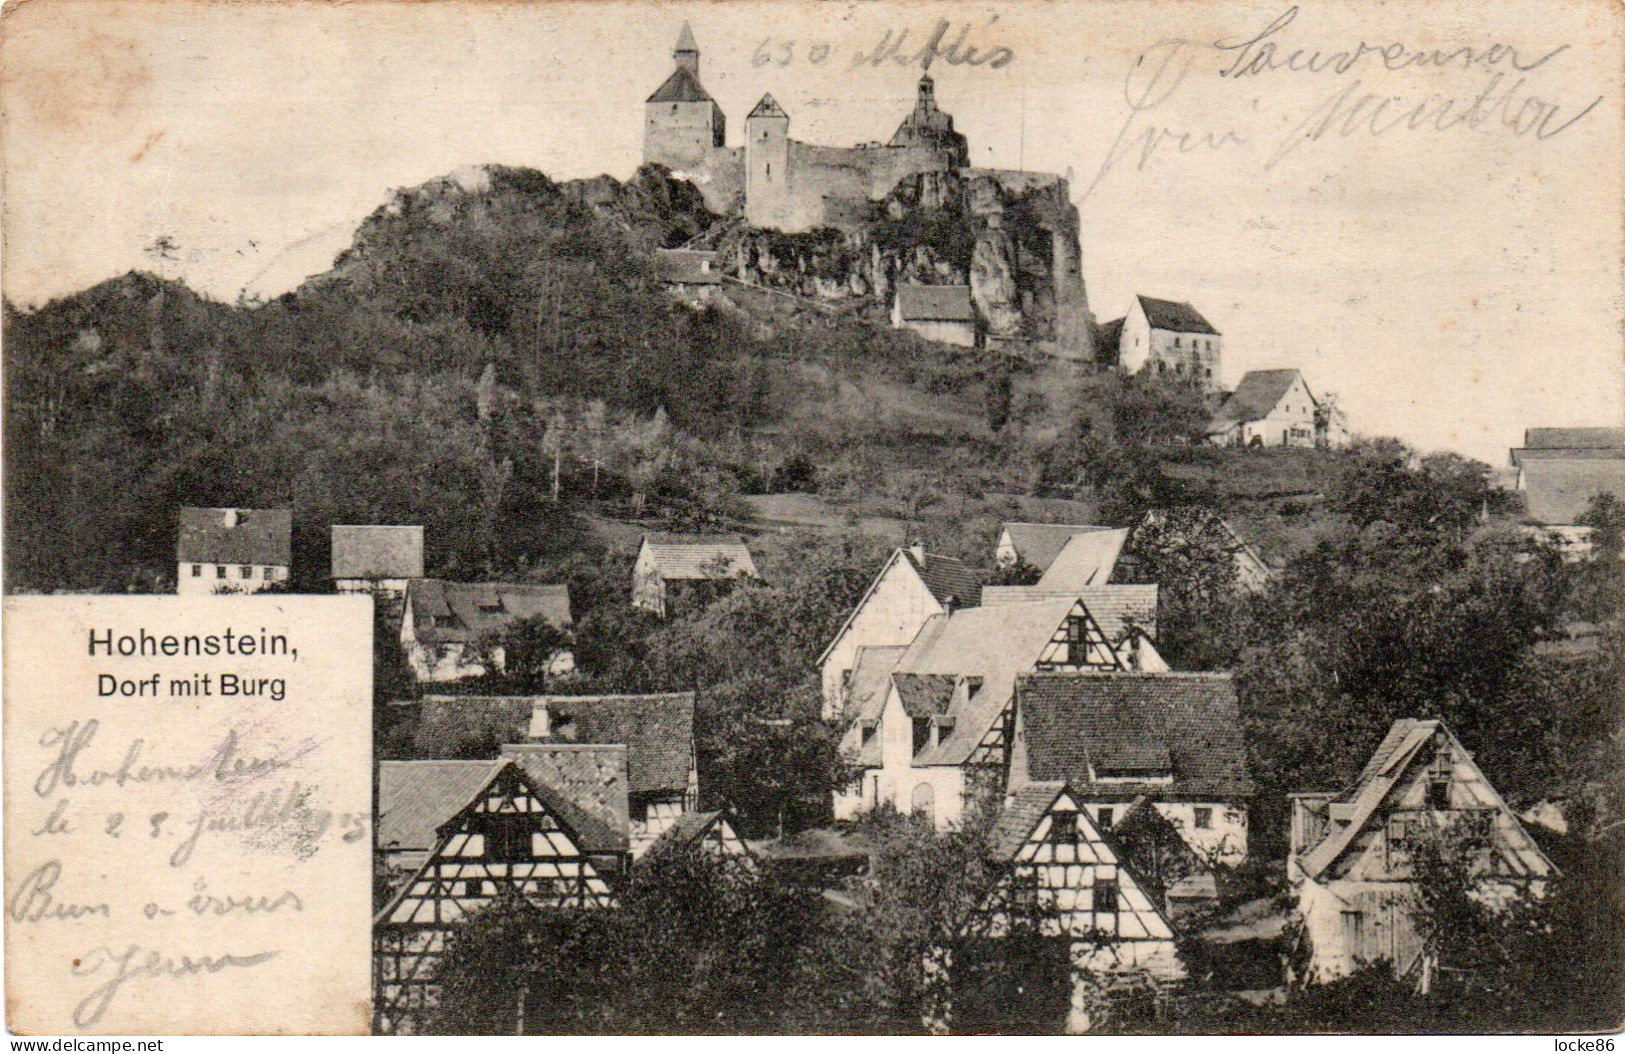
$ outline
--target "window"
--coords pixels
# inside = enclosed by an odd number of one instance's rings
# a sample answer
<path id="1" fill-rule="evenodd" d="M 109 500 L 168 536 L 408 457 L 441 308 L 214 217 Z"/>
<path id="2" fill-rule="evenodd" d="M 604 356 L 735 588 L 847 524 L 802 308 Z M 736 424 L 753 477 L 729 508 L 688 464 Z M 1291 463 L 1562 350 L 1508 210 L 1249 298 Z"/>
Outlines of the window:
<path id="1" fill-rule="evenodd" d="M 913 789 L 911 796 L 911 813 L 929 823 L 934 823 L 934 787 L 929 783 L 922 782 Z"/>
<path id="2" fill-rule="evenodd" d="M 217 579 L 224 579 L 227 573 L 225 565 L 216 565 L 216 575 Z"/>
<path id="3" fill-rule="evenodd" d="M 1363 940 L 1363 913 L 1356 911 L 1342 911 L 1341 915 L 1345 945 L 1351 957 L 1356 959 L 1363 958 L 1361 948 Z"/>
<path id="4" fill-rule="evenodd" d="M 514 824 L 504 824 L 493 829 L 487 836 L 487 855 L 490 859 L 509 861 L 531 858 L 531 847 L 530 830 Z"/>
<path id="5" fill-rule="evenodd" d="M 263 568 L 262 577 L 267 580 L 272 580 L 274 568 L 269 566 Z"/>
<path id="6" fill-rule="evenodd" d="M 1181 338 L 1176 335 L 1173 341 L 1174 347 L 1177 348 L 1181 346 Z"/>
<path id="7" fill-rule="evenodd" d="M 913 742 L 913 753 L 917 754 L 930 742 L 930 718 L 917 718 L 912 720 Z"/>
<path id="8" fill-rule="evenodd" d="M 1074 666 L 1088 665 L 1088 639 L 1087 624 L 1084 618 L 1079 616 L 1069 616 L 1066 622 L 1067 664 Z"/>
<path id="9" fill-rule="evenodd" d="M 254 575 L 254 568 L 251 566 L 242 566 L 240 569 L 240 576 L 245 579 L 252 579 Z"/>
<path id="10" fill-rule="evenodd" d="M 1071 843 L 1076 841 L 1077 831 L 1077 812 L 1069 810 L 1060 810 L 1052 813 L 1048 840 L 1053 843 Z"/>
<path id="11" fill-rule="evenodd" d="M 1451 808 L 1450 799 L 1450 786 L 1448 778 L 1435 778 L 1430 779 L 1428 784 L 1427 799 L 1428 808 L 1432 810 L 1447 810 Z"/>
<path id="12" fill-rule="evenodd" d="M 1112 825 L 1114 816 L 1114 810 L 1110 807 L 1100 807 L 1097 812 L 1097 822 L 1099 827 L 1103 830 L 1109 829 Z"/>
<path id="13" fill-rule="evenodd" d="M 767 163 L 765 167 L 766 169 L 766 174 L 767 178 L 771 179 L 771 163 Z"/>
<path id="14" fill-rule="evenodd" d="M 203 566 L 200 564 L 193 564 L 191 567 L 191 573 L 192 577 L 200 577 L 203 572 Z"/>
<path id="15" fill-rule="evenodd" d="M 1119 906 L 1119 894 L 1118 881 L 1114 878 L 1108 879 L 1096 878 L 1092 888 L 1092 911 L 1096 913 L 1117 913 Z"/>
<path id="16" fill-rule="evenodd" d="M 1195 807 L 1193 811 L 1193 824 L 1196 829 L 1208 830 L 1212 828 L 1212 807 Z"/>

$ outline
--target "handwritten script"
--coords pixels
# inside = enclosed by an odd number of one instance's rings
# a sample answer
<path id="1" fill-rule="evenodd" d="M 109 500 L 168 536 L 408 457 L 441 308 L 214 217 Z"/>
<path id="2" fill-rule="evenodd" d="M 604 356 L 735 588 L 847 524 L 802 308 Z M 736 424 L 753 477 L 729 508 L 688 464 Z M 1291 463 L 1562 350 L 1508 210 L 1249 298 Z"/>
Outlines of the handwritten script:
<path id="1" fill-rule="evenodd" d="M 1398 40 L 1319 40 L 1298 6 L 1292 5 L 1258 28 L 1217 40 L 1162 39 L 1141 51 L 1123 76 L 1123 113 L 1105 154 L 1084 189 L 1085 197 L 1111 175 L 1136 172 L 1184 157 L 1223 154 L 1256 162 L 1264 172 L 1325 145 L 1346 141 L 1391 142 L 1404 137 L 1486 135 L 1537 144 L 1574 132 L 1601 106 L 1603 95 L 1586 91 L 1560 75 L 1569 43 L 1530 45 L 1498 40 L 1467 41 L 1424 47 Z"/>
<path id="2" fill-rule="evenodd" d="M 370 913 L 370 602 L 363 597 L 24 597 L 7 600 L 5 795 L 7 838 L 5 909 L 13 1024 L 30 1032 L 353 1032 L 366 1030 L 368 920 Z"/>

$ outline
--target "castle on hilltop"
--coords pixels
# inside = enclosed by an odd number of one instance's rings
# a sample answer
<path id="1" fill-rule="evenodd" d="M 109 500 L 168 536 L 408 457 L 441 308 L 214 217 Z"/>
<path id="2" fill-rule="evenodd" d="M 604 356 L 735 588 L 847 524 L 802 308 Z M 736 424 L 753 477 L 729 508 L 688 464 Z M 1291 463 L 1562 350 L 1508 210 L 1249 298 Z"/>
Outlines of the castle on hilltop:
<path id="1" fill-rule="evenodd" d="M 850 255 L 865 254 L 837 275 L 805 276 L 808 288 L 820 282 L 889 303 L 897 286 L 913 284 L 966 287 L 973 305 L 978 341 L 1023 341 L 1065 358 L 1092 359 L 1094 336 L 1083 285 L 1078 220 L 1065 177 L 1050 173 L 970 167 L 968 141 L 937 103 L 934 80 L 926 69 L 918 81 L 914 105 L 887 141 L 838 148 L 792 140 L 789 113 L 767 93 L 745 117 L 743 146 L 728 146 L 726 115 L 700 82 L 700 51 L 689 25 L 684 23 L 673 52 L 676 67 L 645 103 L 643 160 L 695 185 L 713 213 L 744 219 L 751 229 L 793 235 L 822 230 L 842 232 Z M 939 244 L 904 244 L 874 236 L 879 225 L 922 211 L 957 217 L 960 236 Z M 743 247 L 738 273 L 771 271 L 786 261 L 760 259 L 764 250 Z"/>

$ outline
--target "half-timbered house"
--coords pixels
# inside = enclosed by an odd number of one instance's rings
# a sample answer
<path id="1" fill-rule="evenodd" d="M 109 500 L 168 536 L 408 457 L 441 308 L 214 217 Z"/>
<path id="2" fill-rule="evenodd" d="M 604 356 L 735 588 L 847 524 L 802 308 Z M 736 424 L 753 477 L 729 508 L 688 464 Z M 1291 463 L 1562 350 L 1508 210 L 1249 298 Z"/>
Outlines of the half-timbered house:
<path id="1" fill-rule="evenodd" d="M 961 560 L 926 552 L 922 545 L 895 549 L 820 657 L 824 719 L 833 721 L 844 713 L 863 649 L 907 647 L 930 617 L 977 604 L 982 587 L 980 575 Z"/>
<path id="2" fill-rule="evenodd" d="M 930 818 L 939 828 L 959 823 L 968 797 L 1002 793 L 1008 774 L 1013 689 L 1017 675 L 1042 670 L 1121 671 L 1122 661 L 1085 605 L 1075 598 L 1062 598 L 966 609 L 932 617 L 897 661 L 883 690 L 871 693 L 854 713 L 841 744 L 842 754 L 862 771 L 859 779 L 834 795 L 835 818 L 850 818 L 884 803 Z"/>
<path id="3" fill-rule="evenodd" d="M 1158 588 L 1155 584 L 1087 586 L 1075 589 L 1048 589 L 1038 586 L 984 586 L 981 591 L 981 603 L 987 606 L 1043 600 L 1071 598 L 1081 600 L 1116 651 L 1125 669 L 1165 672 L 1169 668 L 1156 649 L 1158 602 Z"/>
<path id="4" fill-rule="evenodd" d="M 623 745 L 626 757 L 625 809 L 630 851 L 636 858 L 675 820 L 696 805 L 699 792 L 694 739 L 694 692 L 629 695 L 569 696 L 430 696 L 423 699 L 418 746 L 427 752 L 444 756 L 465 755 L 475 740 L 508 744 L 504 751 L 519 757 L 544 745 L 565 747 L 588 744 Z"/>
<path id="5" fill-rule="evenodd" d="M 1069 940 L 1072 964 L 1077 971 L 1112 972 L 1138 969 L 1163 982 L 1185 975 L 1174 944 L 1174 929 L 1111 838 L 1098 827 L 1088 810 L 1064 782 L 1027 783 L 1009 794 L 992 833 L 992 863 L 1004 875 L 987 909 L 990 935 L 996 936 L 1015 918 L 1027 918 L 1043 932 Z"/>
<path id="6" fill-rule="evenodd" d="M 1365 963 L 1389 962 L 1396 976 L 1411 978 L 1424 987 L 1437 964 L 1420 925 L 1413 854 L 1430 842 L 1434 851 L 1471 853 L 1469 864 L 1478 881 L 1477 895 L 1493 907 L 1542 894 L 1556 870 L 1463 746 L 1441 721 L 1404 719 L 1394 722 L 1352 787 L 1340 793 L 1293 794 L 1287 877 L 1295 889 L 1307 955 L 1306 980 L 1319 983 L 1346 975 Z"/>
<path id="7" fill-rule="evenodd" d="M 380 826 L 413 824 L 466 788 L 468 798 L 434 826 L 433 844 L 413 874 L 400 886 L 374 917 L 374 1025 L 379 1032 L 409 1032 L 438 999 L 433 974 L 452 926 L 502 896 L 511 894 L 539 907 L 606 908 L 614 905 L 614 892 L 582 847 L 582 840 L 557 803 L 513 760 L 486 762 L 422 762 L 415 779 L 397 784 L 389 799 L 380 798 Z"/>
<path id="8" fill-rule="evenodd" d="M 664 852 L 694 847 L 726 857 L 747 858 L 753 856 L 745 843 L 738 835 L 727 814 L 720 811 L 692 811 L 682 815 L 662 832 L 654 841 L 644 855 L 644 860 Z"/>
<path id="9" fill-rule="evenodd" d="M 1137 799 L 1146 798 L 1180 833 L 1195 854 L 1212 866 L 1242 862 L 1247 852 L 1247 801 L 1254 789 L 1246 768 L 1246 751 L 1233 682 L 1227 673 L 1099 673 L 1083 676 L 1054 672 L 1026 674 L 1016 679 L 1009 770 L 1012 789 L 1028 782 L 1066 781 L 1100 827 L 1109 830 Z"/>
<path id="10" fill-rule="evenodd" d="M 1023 563 L 1040 575 L 1047 571 L 1061 551 L 1075 535 L 1108 532 L 1114 529 L 1108 526 L 1076 524 L 1008 522 L 1003 524 L 995 549 L 995 562 L 999 567 L 1008 569 Z"/>

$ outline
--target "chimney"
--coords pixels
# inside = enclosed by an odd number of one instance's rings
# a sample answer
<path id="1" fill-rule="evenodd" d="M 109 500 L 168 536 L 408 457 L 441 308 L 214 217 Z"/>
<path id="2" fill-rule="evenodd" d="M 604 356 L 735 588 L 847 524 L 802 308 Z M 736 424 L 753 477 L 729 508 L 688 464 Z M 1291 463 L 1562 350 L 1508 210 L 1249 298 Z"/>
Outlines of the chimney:
<path id="1" fill-rule="evenodd" d="M 227 528 L 235 528 L 239 522 L 239 510 L 235 508 L 227 508 L 222 511 L 223 526 Z"/>
<path id="2" fill-rule="evenodd" d="M 917 562 L 923 565 L 926 558 L 926 552 L 922 542 L 916 541 L 908 545 L 909 551 Z"/>

